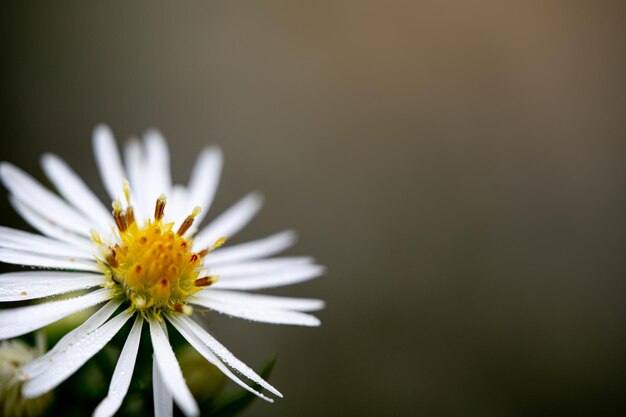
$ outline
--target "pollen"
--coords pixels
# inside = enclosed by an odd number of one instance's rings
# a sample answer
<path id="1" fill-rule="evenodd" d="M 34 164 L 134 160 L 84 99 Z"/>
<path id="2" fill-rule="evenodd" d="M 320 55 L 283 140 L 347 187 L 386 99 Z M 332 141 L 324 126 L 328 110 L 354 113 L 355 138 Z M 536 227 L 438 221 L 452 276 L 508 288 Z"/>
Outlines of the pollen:
<path id="1" fill-rule="evenodd" d="M 162 194 L 155 202 L 154 219 L 148 220 L 142 227 L 136 223 L 133 208 L 130 202 L 130 194 L 128 183 L 124 182 L 124 188 L 128 204 L 124 211 L 119 201 L 113 203 L 113 215 L 120 240 L 116 243 L 107 245 L 103 243 L 102 238 L 94 233 L 92 239 L 102 247 L 102 258 L 98 262 L 108 281 L 107 286 L 115 290 L 116 295 L 127 300 L 130 307 L 144 315 L 153 314 L 158 317 L 165 311 L 191 314 L 192 309 L 187 303 L 189 296 L 216 282 L 217 277 L 199 277 L 203 257 L 222 244 L 225 238 L 221 238 L 209 248 L 196 252 L 192 252 L 192 238 L 185 235 L 193 223 L 200 210 L 198 206 L 185 219 L 177 231 L 173 230 L 174 223 L 165 223 L 164 218 L 166 203 L 166 197 Z"/>

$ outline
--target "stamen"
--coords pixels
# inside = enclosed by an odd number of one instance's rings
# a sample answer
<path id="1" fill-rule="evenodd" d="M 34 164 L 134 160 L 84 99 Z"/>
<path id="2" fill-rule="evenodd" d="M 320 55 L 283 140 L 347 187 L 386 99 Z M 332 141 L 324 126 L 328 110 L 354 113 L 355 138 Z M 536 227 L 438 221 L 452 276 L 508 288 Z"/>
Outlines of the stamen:
<path id="1" fill-rule="evenodd" d="M 200 278 L 195 281 L 195 286 L 200 287 L 206 287 L 211 285 L 218 281 L 219 278 L 216 276 L 207 276 Z"/>
<path id="2" fill-rule="evenodd" d="M 166 203 L 166 196 L 162 193 L 157 199 L 155 207 L 155 211 L 154 216 L 157 221 L 162 219 L 164 215 L 164 211 Z"/>
<path id="3" fill-rule="evenodd" d="M 90 230 L 90 235 L 92 240 L 95 243 L 99 245 L 103 245 L 103 242 L 101 236 L 93 229 Z"/>
<path id="4" fill-rule="evenodd" d="M 225 244 L 227 240 L 227 236 L 221 236 L 208 250 L 211 252 Z"/>
<path id="5" fill-rule="evenodd" d="M 129 181 L 125 178 L 122 179 L 123 186 L 123 190 L 125 197 L 125 198 L 127 202 L 129 206 L 130 204 L 130 188 Z"/>
<path id="6" fill-rule="evenodd" d="M 193 308 L 190 306 L 185 304 L 177 303 L 174 306 L 174 310 L 179 313 L 181 313 L 187 315 L 191 315 L 193 312 Z"/>
<path id="7" fill-rule="evenodd" d="M 111 267 L 113 268 L 117 268 L 119 265 L 116 259 L 116 253 L 114 249 L 111 249 L 111 253 L 110 254 L 106 256 L 106 260 Z"/>
<path id="8" fill-rule="evenodd" d="M 220 238 L 215 242 L 215 243 L 208 248 L 206 248 L 196 253 L 198 257 L 202 258 L 209 254 L 211 252 L 225 244 L 227 238 L 228 237 L 224 236 Z"/>
<path id="9" fill-rule="evenodd" d="M 133 206 L 129 205 L 126 210 L 125 215 L 125 220 L 128 226 L 132 225 L 135 221 L 134 213 L 134 209 Z"/>
<path id="10" fill-rule="evenodd" d="M 142 296 L 133 294 L 131 297 L 131 300 L 134 304 L 136 308 L 140 310 L 144 308 L 145 307 L 147 303 L 146 299 Z"/>
<path id="11" fill-rule="evenodd" d="M 116 224 L 119 231 L 122 232 L 126 231 L 128 226 L 124 215 L 121 209 L 121 205 L 119 201 L 119 200 L 116 199 L 113 203 L 113 211 L 112 213 Z"/>
<path id="12" fill-rule="evenodd" d="M 184 221 L 177 232 L 178 235 L 181 236 L 190 228 L 193 223 L 196 216 L 200 213 L 201 209 L 198 205 L 193 210 L 192 212 Z"/>

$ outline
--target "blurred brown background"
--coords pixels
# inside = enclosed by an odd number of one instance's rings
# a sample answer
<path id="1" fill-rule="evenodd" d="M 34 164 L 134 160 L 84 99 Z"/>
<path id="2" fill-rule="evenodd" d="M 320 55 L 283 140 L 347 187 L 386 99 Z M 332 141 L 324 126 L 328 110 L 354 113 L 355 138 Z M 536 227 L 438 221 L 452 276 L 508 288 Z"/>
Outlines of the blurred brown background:
<path id="1" fill-rule="evenodd" d="M 275 352 L 279 359 L 272 380 L 287 396 L 272 406 L 258 402 L 245 414 L 251 416 L 495 416 L 626 415 L 626 244 L 626 8 L 623 2 L 350 1 L 160 2 L 52 3 L 35 7 L 29 3 L 1 5 L 1 159 L 13 161 L 41 178 L 38 156 L 47 150 L 60 154 L 103 196 L 91 153 L 90 134 L 97 122 L 108 122 L 120 141 L 155 125 L 171 140 L 175 180 L 185 182 L 196 153 L 206 144 L 217 143 L 226 151 L 225 174 L 212 212 L 216 214 L 251 189 L 262 189 L 268 202 L 254 223 L 236 238 L 239 242 L 293 226 L 302 238 L 290 254 L 312 254 L 330 269 L 325 278 L 274 292 L 327 299 L 320 329 L 287 328 L 215 317 L 212 332 L 252 367 Z M 3 224 L 21 224 L 3 196 L 0 205 Z"/>

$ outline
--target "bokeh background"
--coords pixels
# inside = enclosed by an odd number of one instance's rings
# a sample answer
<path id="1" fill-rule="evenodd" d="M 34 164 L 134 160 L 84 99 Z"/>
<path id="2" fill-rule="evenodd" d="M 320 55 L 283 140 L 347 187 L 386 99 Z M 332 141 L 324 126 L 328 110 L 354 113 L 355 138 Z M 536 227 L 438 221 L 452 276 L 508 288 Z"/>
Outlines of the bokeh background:
<path id="1" fill-rule="evenodd" d="M 217 214 L 250 190 L 261 189 L 267 197 L 265 209 L 235 241 L 240 242 L 291 227 L 302 237 L 290 254 L 312 254 L 329 269 L 326 277 L 273 293 L 324 298 L 328 303 L 319 329 L 277 327 L 214 317 L 210 330 L 252 367 L 275 353 L 279 359 L 271 379 L 287 396 L 272 406 L 257 401 L 245 416 L 487 416 L 626 415 L 626 58 L 626 6 L 621 1 L 473 1 L 165 2 L 98 2 L 3 3 L 0 7 L 1 159 L 15 162 L 42 179 L 38 155 L 51 150 L 61 155 L 104 197 L 91 154 L 90 132 L 97 123 L 108 122 L 120 142 L 155 125 L 170 139 L 175 180 L 185 182 L 195 155 L 207 144 L 218 143 L 227 155 L 223 180 L 211 213 Z M 0 207 L 3 225 L 23 225 L 2 197 Z"/>

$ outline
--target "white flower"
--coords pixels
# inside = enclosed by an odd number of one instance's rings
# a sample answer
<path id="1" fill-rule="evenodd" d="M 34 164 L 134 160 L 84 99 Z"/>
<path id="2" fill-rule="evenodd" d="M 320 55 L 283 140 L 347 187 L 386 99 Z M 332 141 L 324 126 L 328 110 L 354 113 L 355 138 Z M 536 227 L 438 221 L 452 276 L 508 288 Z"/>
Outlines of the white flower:
<path id="1" fill-rule="evenodd" d="M 234 374 L 233 369 L 278 397 L 282 395 L 230 352 L 191 318 L 194 306 L 249 320 L 269 323 L 317 326 L 320 320 L 306 313 L 323 307 L 323 301 L 244 293 L 238 290 L 253 290 L 293 284 L 319 276 L 325 271 L 309 257 L 282 257 L 265 259 L 293 245 L 295 237 L 292 231 L 285 231 L 254 241 L 219 249 L 226 239 L 243 228 L 260 209 L 263 199 L 256 193 L 249 194 L 197 232 L 193 226 L 201 223 L 217 189 L 222 165 L 222 152 L 216 147 L 206 148 L 199 156 L 187 187 L 172 184 L 169 169 L 169 154 L 165 140 L 157 131 L 147 132 L 142 143 L 131 141 L 124 150 L 125 165 L 121 161 L 112 133 L 107 126 L 99 126 L 94 130 L 93 142 L 96 162 L 106 190 L 113 201 L 112 215 L 72 170 L 58 156 L 47 154 L 42 159 L 43 170 L 62 198 L 49 191 L 27 174 L 10 163 L 0 164 L 0 178 L 10 192 L 10 201 L 19 214 L 42 235 L 0 227 L 0 261 L 54 270 L 5 273 L 0 276 L 0 301 L 7 302 L 35 299 L 87 289 L 92 291 L 77 297 L 0 311 L 0 339 L 15 337 L 35 330 L 81 310 L 103 304 L 89 319 L 62 338 L 52 350 L 24 367 L 23 395 L 28 398 L 36 397 L 58 386 L 101 349 L 133 317 L 134 323 L 118 360 L 107 396 L 93 413 L 97 416 L 112 416 L 119 408 L 128 390 L 138 350 L 142 326 L 147 321 L 154 353 L 153 386 L 156 415 L 171 415 L 173 400 L 186 416 L 199 416 L 199 409 L 186 384 L 168 339 L 165 319 L 203 356 L 239 385 L 268 401 L 272 400 L 249 386 Z"/>
<path id="2" fill-rule="evenodd" d="M 6 340 L 0 341 L 0 415 L 7 417 L 31 417 L 43 415 L 52 402 L 52 394 L 48 393 L 36 398 L 24 398 L 21 394 L 21 389 L 23 385 L 22 374 L 22 367 L 43 354 L 45 350 L 45 341 L 42 333 L 37 331 L 36 338 L 36 346 L 32 347 L 20 340 Z"/>

